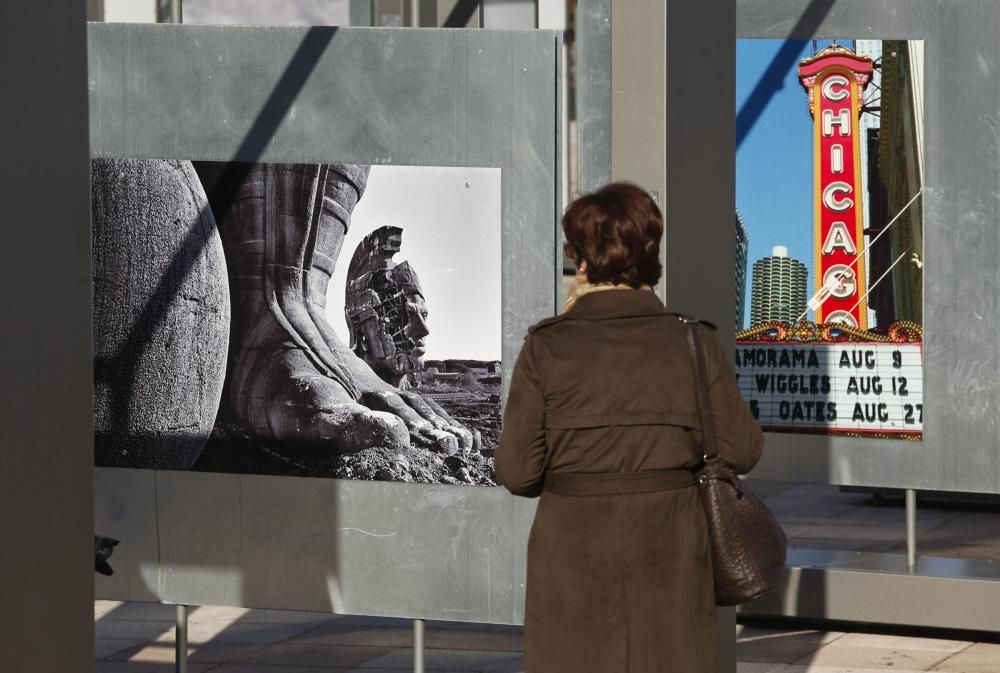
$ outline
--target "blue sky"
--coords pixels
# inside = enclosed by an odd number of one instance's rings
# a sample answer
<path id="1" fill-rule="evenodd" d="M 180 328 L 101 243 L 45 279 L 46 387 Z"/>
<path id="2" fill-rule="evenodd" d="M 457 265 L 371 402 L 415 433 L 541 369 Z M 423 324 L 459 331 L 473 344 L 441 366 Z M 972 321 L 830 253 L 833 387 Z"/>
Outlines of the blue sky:
<path id="1" fill-rule="evenodd" d="M 749 326 L 750 292 L 753 261 L 770 255 L 775 245 L 786 245 L 790 256 L 803 262 L 809 271 L 807 290 L 810 294 L 813 285 L 812 268 L 813 197 L 812 120 L 809 114 L 806 94 L 798 80 L 796 72 L 799 60 L 813 53 L 813 41 L 791 41 L 798 53 L 783 75 L 781 88 L 771 97 L 753 122 L 736 151 L 736 203 L 749 233 L 749 245 L 744 325 Z M 740 39 L 736 45 L 736 112 L 740 112 L 786 40 Z M 820 49 L 829 44 L 829 40 L 816 41 Z M 853 46 L 851 40 L 838 40 L 842 45 Z"/>

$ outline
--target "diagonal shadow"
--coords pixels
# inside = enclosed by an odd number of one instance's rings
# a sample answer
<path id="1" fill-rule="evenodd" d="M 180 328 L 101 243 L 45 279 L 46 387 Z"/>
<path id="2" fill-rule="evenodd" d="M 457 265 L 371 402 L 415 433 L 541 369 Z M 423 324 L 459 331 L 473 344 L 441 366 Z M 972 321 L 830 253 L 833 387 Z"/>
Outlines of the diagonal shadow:
<path id="1" fill-rule="evenodd" d="M 133 323 L 129 333 L 120 350 L 113 359 L 95 361 L 95 380 L 108 383 L 111 391 L 111 408 L 117 427 L 130 428 L 129 392 L 132 388 L 139 361 L 150 339 L 165 318 L 168 308 L 192 269 L 201 252 L 203 235 L 199 227 L 194 227 L 188 233 L 140 315 Z M 234 154 L 222 176 L 208 195 L 209 208 L 220 198 L 224 204 L 234 196 L 235 185 L 241 184 L 255 162 L 261 157 L 286 115 L 337 32 L 337 27 L 312 27 L 308 31 Z"/>
<path id="2" fill-rule="evenodd" d="M 473 15 L 480 5 L 480 0 L 458 0 L 441 26 L 445 28 L 466 28 Z"/>
<path id="3" fill-rule="evenodd" d="M 253 123 L 245 138 L 230 161 L 257 162 L 295 100 L 338 31 L 338 27 L 310 27 L 278 82 Z"/>
<path id="4" fill-rule="evenodd" d="M 785 75 L 797 59 L 802 47 L 801 41 L 812 37 L 837 0 L 812 0 L 789 33 L 781 48 L 774 57 L 737 114 L 736 127 L 736 148 L 739 148 L 761 115 L 764 109 L 776 93 L 782 88 Z"/>

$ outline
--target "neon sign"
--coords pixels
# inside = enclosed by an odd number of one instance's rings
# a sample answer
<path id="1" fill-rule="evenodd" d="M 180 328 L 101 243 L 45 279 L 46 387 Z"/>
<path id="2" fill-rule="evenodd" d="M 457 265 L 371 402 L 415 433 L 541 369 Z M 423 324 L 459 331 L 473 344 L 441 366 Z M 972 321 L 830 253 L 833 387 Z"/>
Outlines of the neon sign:
<path id="1" fill-rule="evenodd" d="M 871 59 L 834 44 L 800 63 L 798 76 L 809 97 L 809 108 L 814 120 L 814 173 L 815 205 L 814 232 L 816 296 L 810 304 L 815 312 L 815 323 L 840 323 L 867 330 L 867 282 L 864 256 L 863 211 L 861 181 L 859 120 L 863 90 L 871 79 L 873 68 Z"/>

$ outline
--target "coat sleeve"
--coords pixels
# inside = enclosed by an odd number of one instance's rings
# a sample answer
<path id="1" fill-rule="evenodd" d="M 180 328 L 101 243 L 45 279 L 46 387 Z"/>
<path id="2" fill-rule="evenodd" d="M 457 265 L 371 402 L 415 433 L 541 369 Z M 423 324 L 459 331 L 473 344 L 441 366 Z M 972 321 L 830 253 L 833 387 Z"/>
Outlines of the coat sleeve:
<path id="1" fill-rule="evenodd" d="M 521 349 L 513 370 L 508 398 L 504 410 L 501 437 L 495 456 L 495 466 L 497 478 L 512 494 L 528 497 L 535 497 L 541 494 L 544 476 L 546 451 L 545 424 L 545 401 L 533 338 L 529 335 Z"/>
<path id="2" fill-rule="evenodd" d="M 760 459 L 763 446 L 763 433 L 750 408 L 740 393 L 735 375 L 715 330 L 703 330 L 705 347 L 707 351 L 710 385 L 710 396 L 720 456 L 739 474 L 748 473 Z"/>

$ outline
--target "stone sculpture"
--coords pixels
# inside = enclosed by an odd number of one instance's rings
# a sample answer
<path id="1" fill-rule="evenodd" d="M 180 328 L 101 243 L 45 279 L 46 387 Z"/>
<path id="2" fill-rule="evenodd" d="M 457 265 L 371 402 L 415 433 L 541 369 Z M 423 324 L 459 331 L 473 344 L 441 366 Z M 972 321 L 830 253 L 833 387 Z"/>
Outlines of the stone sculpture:
<path id="1" fill-rule="evenodd" d="M 155 469 L 190 469 L 200 455 L 213 429 L 223 389 L 230 319 L 230 302 L 223 247 L 200 180 L 189 161 L 94 159 L 91 164 L 92 216 L 95 461 L 98 465 Z"/>
<path id="2" fill-rule="evenodd" d="M 258 442 L 320 455 L 345 454 L 376 449 L 382 452 L 420 447 L 448 455 L 473 449 L 474 434 L 452 419 L 438 404 L 411 391 L 399 390 L 379 377 L 371 367 L 338 338 L 326 319 L 326 293 L 356 204 L 366 185 L 368 167 L 343 164 L 243 164 L 197 163 L 196 168 L 203 182 L 226 251 L 233 305 L 229 360 L 223 413 Z"/>
<path id="3" fill-rule="evenodd" d="M 400 227 L 384 226 L 367 235 L 357 247 L 349 265 L 345 293 L 345 315 L 350 332 L 350 345 L 354 353 L 368 363 L 381 378 L 395 386 L 406 389 L 412 386 L 412 374 L 423 369 L 425 338 L 429 333 L 426 322 L 428 314 L 423 291 L 416 273 L 407 261 L 398 264 L 393 261 L 394 255 L 400 251 L 402 232 Z"/>

